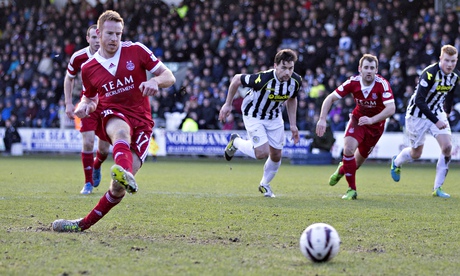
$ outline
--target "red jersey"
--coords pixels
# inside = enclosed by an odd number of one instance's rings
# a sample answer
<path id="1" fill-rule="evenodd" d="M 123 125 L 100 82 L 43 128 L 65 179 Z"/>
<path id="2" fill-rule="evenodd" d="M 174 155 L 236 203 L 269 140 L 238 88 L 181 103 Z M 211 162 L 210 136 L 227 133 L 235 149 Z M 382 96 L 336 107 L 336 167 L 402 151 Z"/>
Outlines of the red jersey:
<path id="1" fill-rule="evenodd" d="M 82 64 L 84 63 L 93 56 L 90 52 L 90 47 L 88 46 L 75 52 L 74 53 L 71 57 L 67 67 L 67 73 L 70 78 L 75 78 L 80 71 L 81 69 Z M 80 96 L 84 93 L 82 92 L 81 92 Z"/>
<path id="2" fill-rule="evenodd" d="M 140 84 L 147 80 L 146 70 L 153 74 L 162 64 L 148 48 L 144 44 L 127 41 L 121 43 L 119 49 L 113 57 L 108 59 L 103 58 L 98 52 L 82 66 L 83 94 L 89 98 L 99 97 L 99 105 L 102 105 L 103 109 L 111 109 L 112 111 L 119 112 L 129 117 L 146 122 L 147 121 L 153 125 L 150 106 L 148 97 L 144 97 L 139 89 Z"/>
<path id="3" fill-rule="evenodd" d="M 341 85 L 333 92 L 337 97 L 342 98 L 351 93 L 353 96 L 356 105 L 352 113 L 357 119 L 363 116 L 371 117 L 381 112 L 385 108 L 385 104 L 394 102 L 393 92 L 388 81 L 380 75 L 376 74 L 374 82 L 370 86 L 365 86 L 362 82 L 362 77 L 359 75 L 351 77 Z"/>
<path id="4" fill-rule="evenodd" d="M 67 72 L 70 78 L 75 78 L 78 73 L 81 69 L 82 64 L 92 57 L 89 46 L 86 47 L 75 52 L 71 57 L 67 67 Z"/>

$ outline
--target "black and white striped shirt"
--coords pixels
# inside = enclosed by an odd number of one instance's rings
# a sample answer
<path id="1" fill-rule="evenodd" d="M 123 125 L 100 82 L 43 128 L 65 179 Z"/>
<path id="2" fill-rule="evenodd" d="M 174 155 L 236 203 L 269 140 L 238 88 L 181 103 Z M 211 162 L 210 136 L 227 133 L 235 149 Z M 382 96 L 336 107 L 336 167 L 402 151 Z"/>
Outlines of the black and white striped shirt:
<path id="1" fill-rule="evenodd" d="M 423 118 L 427 118 L 435 124 L 438 120 L 437 115 L 444 112 L 450 113 L 452 107 L 454 94 L 455 90 L 458 86 L 460 72 L 457 68 L 451 73 L 447 75 L 443 73 L 438 62 L 425 68 L 420 77 L 419 82 L 414 93 L 411 97 L 408 105 L 406 115 L 407 115 Z"/>
<path id="2" fill-rule="evenodd" d="M 287 82 L 282 82 L 277 79 L 275 73 L 275 69 L 265 71 L 255 74 L 243 74 L 241 77 L 242 86 L 251 88 L 246 95 L 242 104 L 242 111 L 243 115 L 265 120 L 270 120 L 281 116 L 283 103 L 288 99 L 297 97 L 301 84 L 301 78 L 295 71 Z"/>

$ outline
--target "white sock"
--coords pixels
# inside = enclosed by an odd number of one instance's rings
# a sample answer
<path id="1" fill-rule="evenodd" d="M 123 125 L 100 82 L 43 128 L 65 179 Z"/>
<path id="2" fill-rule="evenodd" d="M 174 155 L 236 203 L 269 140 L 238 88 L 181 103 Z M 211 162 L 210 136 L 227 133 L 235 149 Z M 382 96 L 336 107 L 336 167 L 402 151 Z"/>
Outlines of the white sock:
<path id="1" fill-rule="evenodd" d="M 443 185 L 444 182 L 448 172 L 450 160 L 451 160 L 451 157 L 447 157 L 442 154 L 441 154 L 438 160 L 436 168 L 436 174 L 434 184 L 434 188 L 435 190 Z"/>
<path id="2" fill-rule="evenodd" d="M 264 167 L 263 176 L 261 181 L 260 184 L 269 184 L 275 176 L 281 164 L 281 160 L 277 162 L 272 161 L 270 158 L 271 157 L 268 157 L 265 163 Z"/>
<path id="3" fill-rule="evenodd" d="M 394 162 L 395 166 L 400 167 L 402 164 L 413 161 L 413 159 L 410 154 L 411 150 L 411 148 L 409 147 L 405 147 L 397 156 Z"/>
<path id="4" fill-rule="evenodd" d="M 233 143 L 236 148 L 246 155 L 255 159 L 256 159 L 255 153 L 254 151 L 252 142 L 249 140 L 245 140 L 241 138 L 237 137 L 235 139 Z"/>

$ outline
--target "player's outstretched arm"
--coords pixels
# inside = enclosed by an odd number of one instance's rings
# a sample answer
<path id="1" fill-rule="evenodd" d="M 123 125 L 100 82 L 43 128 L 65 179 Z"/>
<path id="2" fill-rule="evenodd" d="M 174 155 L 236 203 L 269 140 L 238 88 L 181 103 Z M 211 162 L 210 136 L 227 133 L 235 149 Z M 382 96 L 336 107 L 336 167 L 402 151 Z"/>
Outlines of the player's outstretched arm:
<path id="1" fill-rule="evenodd" d="M 300 139 L 298 128 L 296 124 L 297 103 L 297 98 L 291 98 L 286 101 L 286 104 L 287 112 L 289 120 L 290 128 L 292 135 L 291 139 L 292 139 L 294 143 L 298 143 Z"/>
<path id="2" fill-rule="evenodd" d="M 231 83 L 230 83 L 227 95 L 226 100 L 219 113 L 219 121 L 224 122 L 231 112 L 232 110 L 232 105 L 233 99 L 238 89 L 238 88 L 241 84 L 241 74 L 236 74 L 232 79 Z"/>
<path id="3" fill-rule="evenodd" d="M 316 133 L 319 137 L 323 136 L 326 130 L 327 124 L 327 120 L 328 114 L 331 108 L 333 103 L 340 99 L 333 93 L 332 93 L 327 96 L 323 102 L 322 107 L 320 113 L 319 119 L 316 126 Z"/>
<path id="4" fill-rule="evenodd" d="M 74 84 L 74 78 L 71 78 L 67 73 L 64 79 L 64 90 L 65 108 L 65 112 L 68 118 L 70 119 L 74 119 L 74 108 L 75 108 L 72 102 L 72 91 Z"/>

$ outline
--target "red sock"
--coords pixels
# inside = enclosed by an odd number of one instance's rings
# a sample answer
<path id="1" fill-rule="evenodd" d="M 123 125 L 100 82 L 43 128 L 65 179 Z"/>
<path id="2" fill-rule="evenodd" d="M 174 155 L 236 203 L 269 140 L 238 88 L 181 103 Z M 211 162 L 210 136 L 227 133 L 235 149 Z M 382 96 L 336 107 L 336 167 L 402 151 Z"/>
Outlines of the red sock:
<path id="1" fill-rule="evenodd" d="M 85 179 L 85 183 L 86 183 L 90 182 L 92 186 L 93 184 L 92 176 L 93 170 L 93 153 L 91 152 L 81 152 L 81 155 L 82 163 L 84 171 Z"/>
<path id="2" fill-rule="evenodd" d="M 102 155 L 98 150 L 96 153 L 96 158 L 95 156 L 93 165 L 94 169 L 99 169 L 104 161 L 107 159 L 108 155 Z"/>
<path id="3" fill-rule="evenodd" d="M 356 161 L 354 155 L 350 156 L 346 156 L 344 155 L 342 160 L 343 164 L 342 168 L 349 186 L 351 189 L 356 190 L 356 188 L 355 177 L 357 168 Z"/>
<path id="4" fill-rule="evenodd" d="M 89 228 L 96 223 L 124 198 L 123 197 L 116 197 L 111 194 L 110 190 L 108 190 L 93 209 L 79 224 L 83 231 Z"/>
<path id="5" fill-rule="evenodd" d="M 132 172 L 132 168 L 133 160 L 132 154 L 130 150 L 129 144 L 125 141 L 120 140 L 116 142 L 115 142 L 113 146 L 113 153 L 112 153 L 115 163 L 115 164 L 119 165 L 129 172 Z"/>

